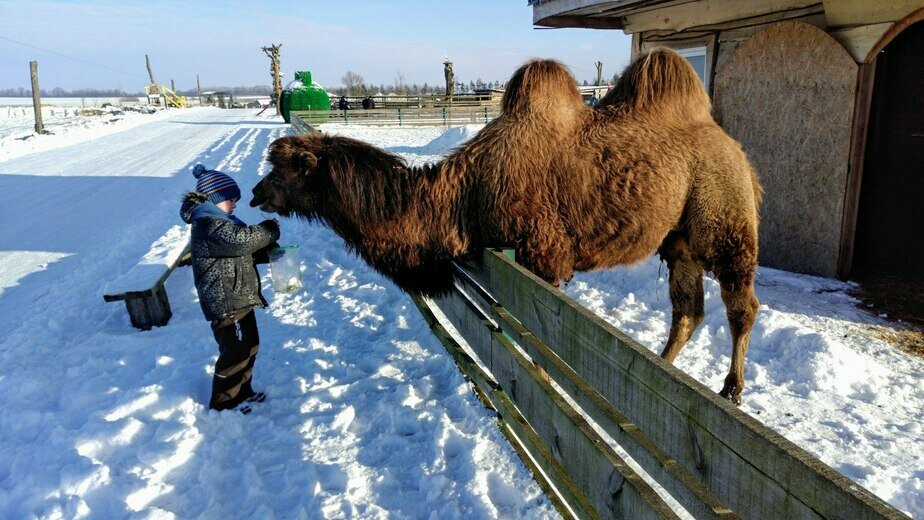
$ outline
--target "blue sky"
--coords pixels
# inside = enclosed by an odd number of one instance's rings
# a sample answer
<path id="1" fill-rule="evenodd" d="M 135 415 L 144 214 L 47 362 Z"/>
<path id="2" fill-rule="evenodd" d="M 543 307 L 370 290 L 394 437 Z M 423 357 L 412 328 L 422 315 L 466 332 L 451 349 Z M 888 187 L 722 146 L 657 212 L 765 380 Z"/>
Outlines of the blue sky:
<path id="1" fill-rule="evenodd" d="M 457 80 L 505 81 L 519 65 L 531 57 L 556 58 L 569 66 L 579 81 L 595 77 L 594 61 L 603 61 L 605 78 L 623 69 L 629 58 L 631 39 L 620 31 L 580 29 L 538 30 L 532 27 L 532 10 L 524 0 L 473 0 L 446 2 L 437 0 L 351 1 L 132 1 L 0 0 L 0 88 L 29 86 L 28 61 L 39 61 L 41 88 L 119 88 L 137 92 L 148 82 L 143 55 L 150 54 L 156 79 L 167 85 L 172 77 L 178 89 L 194 88 L 198 73 L 203 87 L 269 84 L 269 61 L 259 48 L 270 43 L 282 43 L 282 66 L 287 83 L 297 70 L 311 70 L 315 80 L 327 87 L 339 87 L 346 71 L 357 72 L 370 84 L 392 84 L 399 70 L 407 83 L 443 83 L 442 62 L 445 55 L 452 59 Z M 103 66 L 99 67 L 9 41 L 13 40 Z"/>

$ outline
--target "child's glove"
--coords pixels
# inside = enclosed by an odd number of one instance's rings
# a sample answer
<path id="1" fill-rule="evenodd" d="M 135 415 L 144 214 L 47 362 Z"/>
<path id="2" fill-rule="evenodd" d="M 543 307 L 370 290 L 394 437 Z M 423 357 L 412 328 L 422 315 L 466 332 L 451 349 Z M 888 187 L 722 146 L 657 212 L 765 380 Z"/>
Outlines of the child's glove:
<path id="1" fill-rule="evenodd" d="M 262 222 L 261 224 L 269 231 L 279 237 L 280 231 L 279 225 L 277 221 L 273 219 L 269 219 Z"/>

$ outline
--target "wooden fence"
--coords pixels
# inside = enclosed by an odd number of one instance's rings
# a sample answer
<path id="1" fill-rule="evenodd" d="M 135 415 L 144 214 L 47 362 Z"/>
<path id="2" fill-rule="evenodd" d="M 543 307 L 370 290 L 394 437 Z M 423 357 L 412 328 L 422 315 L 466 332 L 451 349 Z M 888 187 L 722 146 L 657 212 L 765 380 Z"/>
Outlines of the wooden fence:
<path id="1" fill-rule="evenodd" d="M 906 516 L 737 408 L 497 251 L 486 249 L 480 262 L 459 267 L 457 289 L 447 297 L 434 300 L 414 299 L 419 309 L 486 405 L 498 411 L 502 430 L 558 509 L 567 518 L 681 518 L 681 508 L 695 518 L 802 519 L 898 519 Z"/>
<path id="2" fill-rule="evenodd" d="M 296 113 L 292 112 L 290 115 L 290 124 L 293 131 L 297 135 L 313 133 L 317 130 L 304 120 Z"/>
<path id="3" fill-rule="evenodd" d="M 447 96 L 443 94 L 373 95 L 370 96 L 374 102 L 376 108 L 408 108 L 475 105 L 483 105 L 498 104 L 503 96 L 503 90 L 489 90 L 469 93 L 457 93 L 451 96 Z M 364 96 L 345 96 L 351 109 L 361 109 Z M 331 97 L 331 101 L 335 105 L 340 101 L 336 95 Z"/>
<path id="4" fill-rule="evenodd" d="M 291 111 L 290 116 L 294 122 L 297 118 L 304 124 L 311 126 L 325 123 L 367 124 L 378 125 L 417 126 L 446 126 L 470 124 L 485 124 L 499 115 L 500 105 L 489 105 L 477 104 L 463 105 L 435 107 L 378 108 L 374 109 L 306 111 Z"/>

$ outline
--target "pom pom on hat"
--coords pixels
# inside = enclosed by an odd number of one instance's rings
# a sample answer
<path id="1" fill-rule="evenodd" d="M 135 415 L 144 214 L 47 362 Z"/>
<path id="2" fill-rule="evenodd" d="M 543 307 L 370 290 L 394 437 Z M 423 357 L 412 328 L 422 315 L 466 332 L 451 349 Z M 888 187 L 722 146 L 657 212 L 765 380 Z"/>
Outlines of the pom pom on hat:
<path id="1" fill-rule="evenodd" d="M 241 197 L 241 192 L 236 182 L 229 176 L 217 170 L 208 170 L 201 164 L 197 164 L 193 169 L 193 174 L 197 179 L 196 191 L 208 196 L 211 202 L 217 204 L 229 200 L 239 200 Z"/>

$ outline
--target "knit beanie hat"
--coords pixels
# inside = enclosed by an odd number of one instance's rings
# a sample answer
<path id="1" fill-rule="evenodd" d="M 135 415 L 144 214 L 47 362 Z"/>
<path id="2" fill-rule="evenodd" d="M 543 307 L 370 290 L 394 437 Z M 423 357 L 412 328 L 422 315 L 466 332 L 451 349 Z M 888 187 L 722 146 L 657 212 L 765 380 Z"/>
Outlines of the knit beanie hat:
<path id="1" fill-rule="evenodd" d="M 227 200 L 239 200 L 241 197 L 241 192 L 236 182 L 229 176 L 217 170 L 208 170 L 201 164 L 197 164 L 193 169 L 193 174 L 197 180 L 196 191 L 208 196 L 211 202 L 218 204 Z"/>

